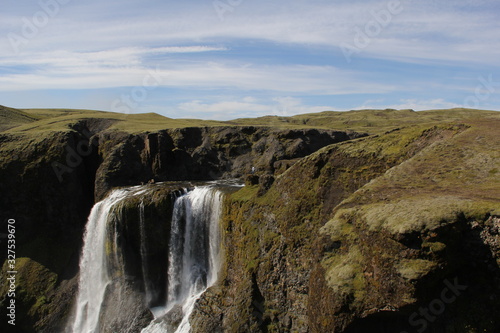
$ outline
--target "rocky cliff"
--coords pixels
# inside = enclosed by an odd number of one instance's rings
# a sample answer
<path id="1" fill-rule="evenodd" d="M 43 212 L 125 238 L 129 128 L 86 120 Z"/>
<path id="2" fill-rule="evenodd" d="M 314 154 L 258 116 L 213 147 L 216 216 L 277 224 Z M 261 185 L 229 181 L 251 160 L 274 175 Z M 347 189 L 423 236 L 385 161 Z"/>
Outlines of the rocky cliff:
<path id="1" fill-rule="evenodd" d="M 500 124 L 496 119 L 426 127 L 413 127 L 395 130 L 375 137 L 365 138 L 329 146 L 301 160 L 278 178 L 264 195 L 257 185 L 247 187 L 231 196 L 224 215 L 225 244 L 227 257 L 223 280 L 205 295 L 199 305 L 199 312 L 192 318 L 201 333 L 206 326 L 222 332 L 496 332 L 500 329 L 499 312 L 500 293 L 499 178 L 497 172 L 499 158 L 497 129 Z"/>
<path id="2" fill-rule="evenodd" d="M 276 162 L 287 160 L 289 165 L 324 146 L 362 136 L 356 132 L 308 129 L 283 129 L 258 126 L 215 126 L 172 128 L 151 132 L 118 129 L 113 126 L 124 121 L 98 115 L 94 118 L 79 117 L 67 119 L 66 112 L 55 121 L 48 117 L 30 115 L 18 110 L 3 108 L 2 115 L 6 120 L 4 131 L 0 135 L 0 151 L 2 158 L 0 165 L 0 190 L 3 194 L 0 209 L 2 232 L 7 230 L 7 219 L 16 219 L 16 237 L 18 265 L 17 308 L 18 332 L 51 331 L 65 321 L 74 298 L 77 286 L 78 260 L 81 248 L 84 226 L 92 205 L 103 197 L 113 187 L 172 180 L 204 180 L 239 177 L 254 168 L 260 173 L 282 172 L 286 167 L 280 164 L 277 171 Z M 6 283 L 1 290 L 3 310 L 5 305 L 7 288 Z M 1 278 L 5 281 L 7 269 L 3 269 Z M 6 233 L 1 243 L 6 245 Z M 133 119 L 127 118 L 128 123 L 134 123 Z M 7 259 L 4 251 L 2 260 Z M 3 320 L 0 325 L 8 325 Z"/>
<path id="3" fill-rule="evenodd" d="M 256 172 L 270 174 L 284 170 L 283 161 L 295 161 L 327 145 L 364 136 L 355 132 L 308 129 L 301 130 L 291 129 L 275 129 L 266 127 L 244 126 L 231 127 L 198 127 L 164 130 L 152 133 L 134 135 L 119 133 L 110 134 L 106 133 L 98 134 L 96 140 L 111 148 L 102 153 L 103 161 L 97 171 L 96 188 L 96 195 L 99 199 L 112 187 L 157 181 L 178 180 L 208 180 L 234 178 L 239 178 L 248 173 L 254 168 Z"/>
<path id="4" fill-rule="evenodd" d="M 225 259 L 220 281 L 200 299 L 191 319 L 193 332 L 418 332 L 495 332 L 499 330 L 500 281 L 499 254 L 500 177 L 497 170 L 500 159 L 496 131 L 500 125 L 497 113 L 464 110 L 418 113 L 407 111 L 356 111 L 348 124 L 348 114 L 320 114 L 280 120 L 270 128 L 248 120 L 226 124 L 201 123 L 197 126 L 130 117 L 124 120 L 107 113 L 83 114 L 67 111 L 55 117 L 41 113 L 6 109 L 1 110 L 10 123 L 0 134 L 0 180 L 2 233 L 9 218 L 16 219 L 18 287 L 18 332 L 53 331 L 61 328 L 74 300 L 83 230 L 90 208 L 113 187 L 158 181 L 232 178 L 241 177 L 256 169 L 245 188 L 227 197 L 222 219 Z M 130 275 L 134 277 L 134 253 L 137 249 L 135 209 L 123 206 L 127 230 Z M 164 247 L 159 232 L 153 235 L 150 260 L 162 260 L 154 250 Z M 151 215 L 169 202 L 156 198 L 147 205 Z M 357 134 L 371 128 L 374 135 Z M 396 126 L 398 118 L 404 119 L 402 127 Z M 0 279 L 5 280 L 5 265 Z"/>

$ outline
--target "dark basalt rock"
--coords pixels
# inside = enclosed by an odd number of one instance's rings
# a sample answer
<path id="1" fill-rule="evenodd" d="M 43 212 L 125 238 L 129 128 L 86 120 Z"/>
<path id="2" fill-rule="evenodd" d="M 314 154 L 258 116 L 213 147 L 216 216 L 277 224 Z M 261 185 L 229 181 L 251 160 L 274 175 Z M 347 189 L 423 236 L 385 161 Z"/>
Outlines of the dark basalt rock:
<path id="1" fill-rule="evenodd" d="M 106 152 L 101 152 L 105 157 L 97 172 L 96 181 L 96 199 L 101 198 L 110 188 L 121 185 L 130 185 L 147 182 L 150 178 L 159 181 L 182 180 L 208 180 L 230 178 L 238 178 L 250 172 L 253 166 L 259 173 L 273 173 L 282 167 L 275 162 L 282 160 L 291 160 L 306 156 L 326 145 L 359 137 L 363 134 L 324 130 L 279 130 L 262 127 L 215 127 L 211 128 L 187 128 L 161 131 L 157 133 L 132 135 L 117 140 L 111 137 L 106 138 L 116 143 L 107 145 Z"/>
<path id="2" fill-rule="evenodd" d="M 251 174 L 249 174 L 245 176 L 245 185 L 248 186 L 257 185 L 259 182 L 260 177 L 257 175 Z"/>
<path id="3" fill-rule="evenodd" d="M 0 190 L 3 195 L 0 205 L 0 220 L 3 228 L 9 218 L 16 218 L 18 250 L 17 256 L 30 258 L 57 275 L 57 283 L 41 286 L 28 297 L 19 300 L 17 318 L 26 324 L 26 331 L 51 331 L 65 322 L 70 311 L 73 298 L 60 295 L 74 295 L 75 289 L 66 287 L 77 283 L 78 264 L 83 232 L 88 215 L 94 203 L 104 197 L 113 187 L 172 180 L 205 180 L 240 177 L 250 172 L 253 165 L 261 172 L 274 173 L 274 163 L 283 158 L 296 158 L 304 156 L 325 145 L 361 136 L 361 134 L 330 131 L 288 130 L 283 131 L 262 127 L 224 127 L 169 129 L 151 133 L 130 134 L 108 129 L 116 120 L 100 119 L 87 119 L 77 122 L 64 132 L 56 132 L 35 143 L 21 147 L 16 153 L 15 158 L 7 157 L 0 162 Z M 5 143 L 17 140 L 15 136 L 1 134 L 0 142 Z M 298 138 L 305 143 L 288 148 Z M 49 301 L 35 303 L 43 297 Z M 156 260 L 155 254 L 151 253 L 151 260 Z M 5 251 L 0 258 L 5 259 Z M 163 274 L 160 270 L 154 274 Z"/>
<path id="4" fill-rule="evenodd" d="M 259 177 L 259 188 L 258 195 L 262 195 L 266 192 L 267 192 L 274 182 L 274 176 L 269 174 L 266 174 Z"/>

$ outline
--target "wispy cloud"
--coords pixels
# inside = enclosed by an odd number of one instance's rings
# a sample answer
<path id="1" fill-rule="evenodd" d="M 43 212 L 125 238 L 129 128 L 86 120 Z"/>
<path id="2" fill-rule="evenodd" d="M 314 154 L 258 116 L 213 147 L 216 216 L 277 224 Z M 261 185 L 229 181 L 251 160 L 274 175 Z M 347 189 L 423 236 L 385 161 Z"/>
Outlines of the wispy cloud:
<path id="1" fill-rule="evenodd" d="M 157 91 L 166 94 L 174 90 L 184 96 L 183 101 L 162 99 L 152 106 L 159 110 L 195 110 L 200 113 L 213 114 L 237 112 L 258 114 L 288 109 L 291 113 L 313 111 L 333 104 L 338 107 L 351 108 L 362 106 L 426 108 L 456 106 L 476 87 L 477 76 L 494 74 L 500 79 L 500 42 L 498 13 L 500 6 L 496 0 L 459 0 L 451 2 L 400 0 L 402 11 L 393 18 L 349 64 L 345 61 L 340 48 L 341 43 L 352 43 L 357 33 L 376 20 L 374 14 L 387 10 L 389 1 L 374 0 L 354 1 L 341 0 L 333 1 L 244 1 L 221 19 L 210 1 L 195 0 L 189 3 L 154 0 L 145 2 L 88 0 L 84 2 L 68 2 L 16 53 L 7 37 L 10 32 L 22 36 L 25 22 L 44 9 L 36 2 L 9 2 L 4 6 L 0 25 L 0 94 L 40 91 L 74 92 L 78 103 L 67 107 L 86 107 L 94 102 L 83 98 L 88 90 L 107 89 L 110 101 L 116 99 L 117 88 L 139 86 L 151 70 L 163 78 Z M 266 90 L 266 100 L 242 100 L 241 96 L 257 95 Z M 499 99 L 495 93 L 486 101 L 500 109 Z M 211 95 L 222 92 L 229 98 L 214 100 Z M 104 93 L 98 97 L 108 106 Z M 381 103 L 368 103 L 363 100 L 381 100 Z M 289 98 L 287 103 L 272 98 Z M 33 107 L 38 99 L 32 98 Z"/>
<path id="2" fill-rule="evenodd" d="M 323 94 L 333 95 L 357 93 L 382 93 L 392 91 L 394 87 L 387 84 L 364 82 L 360 75 L 350 70 L 344 70 L 330 66 L 315 66 L 295 65 L 283 66 L 255 65 L 236 62 L 231 63 L 223 62 L 190 61 L 186 62 L 179 60 L 160 62 L 153 68 L 148 68 L 148 63 L 141 58 L 145 55 L 172 52 L 181 53 L 194 52 L 222 51 L 226 48 L 196 47 L 173 47 L 154 49 L 120 49 L 101 52 L 81 53 L 62 51 L 41 54 L 37 57 L 32 56 L 13 60 L 0 60 L 0 65 L 35 66 L 33 70 L 26 72 L 21 68 L 18 73 L 7 74 L 0 77 L 0 90 L 71 89 L 83 89 L 106 88 L 138 85 L 149 71 L 153 70 L 159 76 L 163 77 L 162 85 L 166 87 L 193 87 L 210 89 L 219 88 L 250 90 L 263 90 L 287 92 Z"/>
<path id="3" fill-rule="evenodd" d="M 363 105 L 353 108 L 356 109 L 378 109 L 382 108 L 403 109 L 411 109 L 416 111 L 438 109 L 445 109 L 452 108 L 463 107 L 463 105 L 447 101 L 441 98 L 429 100 L 407 99 L 403 99 L 399 101 L 399 103 L 392 104 L 388 104 L 384 103 L 384 100 L 366 101 Z"/>
<path id="4" fill-rule="evenodd" d="M 195 100 L 177 105 L 174 109 L 181 111 L 189 116 L 194 117 L 205 118 L 208 114 L 215 119 L 227 120 L 239 117 L 258 117 L 267 115 L 290 116 L 304 113 L 317 112 L 334 109 L 332 106 L 320 105 L 313 106 L 309 105 L 305 105 L 301 99 L 289 96 L 279 97 L 275 97 L 268 100 L 262 100 L 252 97 L 247 96 L 239 100 L 222 101 L 211 103 L 206 103 L 199 100 Z"/>
<path id="5" fill-rule="evenodd" d="M 274 2 L 256 1 L 239 6 L 221 22 L 209 2 L 194 2 L 187 7 L 168 3 L 141 4 L 142 9 L 132 5 L 127 9 L 120 2 L 108 4 L 108 11 L 114 11 L 117 15 L 94 15 L 102 12 L 103 2 L 90 1 L 70 7 L 53 19 L 39 38 L 31 42 L 29 50 L 43 49 L 47 43 L 61 49 L 91 50 L 123 47 L 130 44 L 143 46 L 172 44 L 188 41 L 204 41 L 209 43 L 232 40 L 267 40 L 271 42 L 313 45 L 337 48 L 342 42 L 353 42 L 356 27 L 363 29 L 367 23 L 374 20 L 372 13 L 386 10 L 388 1 L 336 2 L 315 1 L 305 2 Z M 497 16 L 492 8 L 499 9 L 495 1 L 438 3 L 429 0 L 414 2 L 401 0 L 402 11 L 366 51 L 366 55 L 399 60 L 429 59 L 496 63 L 500 50 L 493 42 L 499 39 L 497 32 L 500 26 Z M 16 18 L 7 13 L 6 17 L 9 24 L 0 25 L 0 29 L 15 31 Z M 22 20 L 18 17 L 18 31 L 22 26 Z M 489 46 L 489 52 L 477 52 Z M 75 36 L 80 42 L 75 46 Z M 25 12 L 27 17 L 34 12 Z M 51 34 L 55 29 L 60 31 Z"/>
<path id="6" fill-rule="evenodd" d="M 0 56 L 0 66 L 11 66 L 38 65 L 49 66 L 54 68 L 61 67 L 73 67 L 93 65 L 102 66 L 111 66 L 118 67 L 125 66 L 129 67 L 137 64 L 141 64 L 144 57 L 154 55 L 196 53 L 218 51 L 227 51 L 226 47 L 202 46 L 183 46 L 155 47 L 150 48 L 142 47 L 132 47 L 113 49 L 109 49 L 101 51 L 87 52 L 77 52 L 66 50 L 60 50 L 21 54 L 15 57 Z"/>

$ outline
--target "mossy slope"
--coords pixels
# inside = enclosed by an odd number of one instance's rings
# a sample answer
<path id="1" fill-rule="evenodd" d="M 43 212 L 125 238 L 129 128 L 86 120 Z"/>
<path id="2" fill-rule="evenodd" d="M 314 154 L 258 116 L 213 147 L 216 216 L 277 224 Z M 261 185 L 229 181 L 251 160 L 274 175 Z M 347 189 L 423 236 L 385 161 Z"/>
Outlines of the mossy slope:
<path id="1" fill-rule="evenodd" d="M 301 160 L 277 178 L 272 187 L 263 194 L 257 185 L 245 187 L 230 197 L 224 217 L 225 243 L 227 259 L 221 286 L 210 291 L 217 308 L 207 298 L 199 315 L 211 319 L 211 325 L 228 331 L 269 332 L 397 332 L 414 329 L 408 319 L 418 307 L 426 306 L 439 295 L 446 281 L 463 281 L 474 290 L 447 308 L 447 312 L 428 328 L 430 332 L 495 332 L 499 326 L 498 317 L 499 247 L 496 215 L 500 206 L 499 179 L 494 168 L 499 162 L 498 137 L 495 132 L 499 125 L 496 115 L 482 120 L 470 119 L 459 122 L 442 122 L 406 127 L 375 136 L 328 146 Z"/>
<path id="2" fill-rule="evenodd" d="M 433 297 L 438 297 L 444 282 L 457 279 L 475 290 L 471 293 L 466 293 L 456 302 L 448 306 L 446 314 L 429 327 L 429 332 L 493 332 L 498 330 L 500 323 L 490 318 L 498 318 L 499 271 L 498 233 L 494 231 L 500 212 L 500 179 L 494 170 L 500 161 L 499 140 L 496 132 L 500 125 L 498 120 L 470 121 L 463 125 L 466 129 L 444 140 L 438 141 L 361 188 L 335 208 L 332 219 L 321 229 L 339 248 L 325 252 L 321 263 L 327 285 L 334 293 L 338 310 L 331 312 L 352 317 L 355 312 L 364 321 L 354 323 L 347 329 L 356 330 L 369 327 L 374 331 L 380 330 L 384 322 L 380 312 L 390 313 L 395 324 L 391 329 L 417 329 L 409 319 L 413 311 L 431 302 Z M 326 327 L 343 328 L 346 324 L 332 322 Z M 340 307 L 348 306 L 349 314 Z M 344 301 L 338 302 L 340 296 Z"/>
<path id="3" fill-rule="evenodd" d="M 196 156 L 199 170 L 210 171 L 219 168 L 213 157 L 220 151 L 235 160 L 246 152 L 271 151 L 261 171 L 280 170 L 270 190 L 249 186 L 229 198 L 224 211 L 225 248 L 228 259 L 220 285 L 212 289 L 198 315 L 212 325 L 230 331 L 256 331 L 339 332 L 356 324 L 360 317 L 370 319 L 378 313 L 394 313 L 407 322 L 408 309 L 428 301 L 443 279 L 471 268 L 470 262 L 485 260 L 494 268 L 490 271 L 482 264 L 471 285 L 482 281 L 493 289 L 478 288 L 478 295 L 496 294 L 498 261 L 490 256 L 498 244 L 497 221 L 486 214 L 497 214 L 498 182 L 498 141 L 495 135 L 499 116 L 496 112 L 465 110 L 439 110 L 424 112 L 385 110 L 370 110 L 341 113 L 333 112 L 282 118 L 213 122 L 169 119 L 155 114 L 127 115 L 85 110 L 6 110 L 8 124 L 0 134 L 0 190 L 10 195 L 2 197 L 1 221 L 15 216 L 19 226 L 19 253 L 58 276 L 56 288 L 74 285 L 84 223 L 94 201 L 96 177 L 118 175 L 102 189 L 99 198 L 112 187 L 147 181 L 158 173 L 172 178 L 168 165 L 175 160 L 188 177 L 194 169 L 184 163 Z M 294 129 L 313 127 L 358 130 L 377 135 L 326 147 L 301 160 L 308 148 L 293 138 Z M 91 153 L 59 182 L 51 165 L 53 161 L 64 162 L 70 148 L 76 151 L 79 143 L 89 139 L 88 135 L 99 139 Z M 32 291 L 22 312 L 35 327 L 55 327 L 48 323 L 44 306 L 36 306 L 42 293 Z M 484 327 L 483 316 L 496 315 L 482 306 L 468 316 L 477 320 L 461 321 L 464 328 L 498 327 L 495 321 Z M 258 146 L 259 139 L 246 141 L 244 128 L 283 136 L 283 146 L 272 140 Z M 275 166 L 276 157 L 298 157 L 286 165 Z M 241 159 L 241 171 L 259 159 Z M 458 260 L 455 252 L 465 243 L 464 260 Z M 269 124 L 279 129 L 256 129 Z M 72 294 L 68 287 L 58 297 Z M 446 268 L 439 274 L 433 272 L 442 267 Z M 67 298 L 53 303 L 66 304 Z"/>

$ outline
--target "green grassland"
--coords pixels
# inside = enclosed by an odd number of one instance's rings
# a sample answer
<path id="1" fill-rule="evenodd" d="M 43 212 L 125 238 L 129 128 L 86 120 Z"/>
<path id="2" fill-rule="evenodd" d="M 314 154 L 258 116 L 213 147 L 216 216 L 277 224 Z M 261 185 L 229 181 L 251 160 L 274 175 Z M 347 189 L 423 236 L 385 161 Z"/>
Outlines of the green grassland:
<path id="1" fill-rule="evenodd" d="M 194 119 L 174 119 L 162 116 L 155 113 L 135 114 L 126 114 L 110 112 L 87 110 L 55 109 L 25 109 L 21 111 L 35 120 L 12 129 L 8 132 L 43 131 L 65 130 L 70 125 L 85 119 L 96 119 L 109 120 L 111 124 L 110 129 L 120 130 L 131 133 L 148 132 L 154 132 L 162 129 L 190 127 L 213 126 L 220 126 L 225 124 L 217 121 L 209 121 Z"/>
<path id="2" fill-rule="evenodd" d="M 32 147 L 41 145 L 43 141 L 53 139 L 56 133 L 63 134 L 71 131 L 72 126 L 84 120 L 89 120 L 100 123 L 99 127 L 112 131 L 122 132 L 134 134 L 158 131 L 164 129 L 212 126 L 225 126 L 223 122 L 199 120 L 195 119 L 172 119 L 154 113 L 140 114 L 125 114 L 110 112 L 87 110 L 61 109 L 27 109 L 19 110 L 0 106 L 0 153 L 7 161 L 28 146 Z"/>
<path id="3" fill-rule="evenodd" d="M 421 125 L 431 124 L 439 122 L 454 122 L 469 119 L 485 117 L 500 118 L 500 112 L 467 109 L 429 110 L 416 112 L 412 110 L 362 110 L 342 112 L 338 111 L 328 111 L 317 113 L 305 114 L 288 117 L 270 116 L 255 118 L 245 118 L 228 121 L 217 121 L 194 119 L 174 119 L 162 116 L 155 113 L 135 114 L 124 114 L 111 112 L 88 110 L 60 109 L 27 109 L 19 110 L 0 106 L 0 132 L 14 133 L 67 130 L 68 126 L 84 119 L 96 119 L 109 120 L 111 129 L 132 133 L 157 131 L 162 129 L 192 127 L 217 126 L 265 126 L 283 128 L 315 128 L 358 131 L 373 134 L 379 134 L 391 130 L 416 124 Z"/>
<path id="4" fill-rule="evenodd" d="M 237 125 L 256 125 L 269 124 L 269 126 L 299 128 L 318 128 L 342 130 L 349 130 L 376 134 L 383 133 L 390 130 L 417 124 L 420 125 L 432 124 L 438 122 L 454 122 L 466 119 L 477 118 L 487 116 L 496 118 L 500 117 L 500 113 L 496 111 L 475 110 L 459 108 L 454 109 L 421 111 L 416 112 L 412 110 L 395 110 L 391 109 L 379 110 L 333 111 L 327 111 L 316 113 L 298 115 L 290 117 L 268 116 L 257 118 L 250 118 L 238 119 L 227 122 Z"/>
<path id="5" fill-rule="evenodd" d="M 33 122 L 38 120 L 39 118 L 29 114 L 20 110 L 10 108 L 6 107 L 0 105 L 0 132 L 7 130 L 11 128 L 19 126 L 24 124 Z"/>
<path id="6" fill-rule="evenodd" d="M 498 134 L 500 119 L 492 119 L 468 120 L 461 131 L 453 131 L 453 128 L 441 133 L 438 140 L 411 158 L 393 168 L 358 191 L 340 205 L 332 222 L 342 220 L 347 216 L 354 215 L 363 220 L 374 230 L 383 228 L 395 233 L 405 233 L 425 229 L 431 230 L 437 227 L 444 221 L 452 221 L 460 212 L 468 218 L 482 219 L 486 215 L 500 215 L 500 176 L 497 171 L 500 160 L 500 138 Z M 380 139 L 391 140 L 390 137 L 381 137 L 369 143 L 372 149 L 383 144 Z M 411 134 L 407 129 L 401 133 L 401 143 L 405 144 L 404 133 Z M 388 153 L 382 149 L 379 153 Z"/>
<path id="7" fill-rule="evenodd" d="M 0 165 L 14 160 L 34 162 L 30 152 L 44 152 L 32 155 L 40 159 L 58 155 L 53 150 L 74 125 L 84 120 L 95 124 L 101 130 L 138 134 L 174 128 L 216 126 L 265 126 L 282 129 L 312 128 L 366 132 L 369 136 L 328 146 L 300 160 L 280 175 L 270 189 L 261 193 L 259 185 L 245 187 L 231 195 L 224 209 L 223 229 L 226 239 L 225 247 L 232 258 L 223 269 L 222 277 L 233 283 L 228 293 L 236 304 L 233 321 L 236 325 L 250 316 L 253 287 L 252 277 L 275 271 L 272 267 L 286 259 L 286 272 L 276 270 L 275 281 L 267 278 L 259 283 L 269 295 L 264 316 L 275 318 L 274 310 L 283 308 L 274 296 L 284 292 L 286 283 L 305 277 L 311 269 L 315 255 L 321 266 L 318 276 L 325 279 L 327 290 L 313 284 L 309 291 L 321 300 L 334 293 L 332 304 L 319 302 L 329 310 L 315 318 L 326 322 L 338 314 L 333 305 L 355 311 L 362 317 L 371 313 L 370 309 L 393 303 L 396 308 L 414 304 L 416 297 L 413 282 L 427 276 L 447 258 L 434 257 L 453 245 L 452 236 L 439 229 L 456 222 L 459 215 L 481 224 L 491 215 L 500 215 L 500 135 L 500 112 L 468 109 L 433 110 L 416 112 L 411 110 L 367 110 L 338 112 L 330 111 L 286 117 L 271 116 L 223 121 L 167 118 L 157 114 L 125 114 L 87 110 L 47 109 L 14 109 L 0 106 Z M 420 250 L 410 249 L 396 240 L 415 233 L 419 234 L 423 242 Z M 31 292 L 34 312 L 45 304 L 44 290 Z M 29 269 L 44 274 L 44 283 L 37 283 L 52 289 L 53 277 L 42 266 Z M 327 244 L 340 244 L 338 249 L 332 246 L 319 253 L 316 247 L 324 237 L 329 239 Z M 304 304 L 304 298 L 292 296 L 293 304 Z M 444 234 L 437 238 L 428 236 L 434 232 Z M 278 323 L 274 318 L 267 329 Z"/>
<path id="8" fill-rule="evenodd" d="M 0 153 L 7 159 L 29 146 L 36 146 L 53 137 L 55 133 L 63 134 L 71 131 L 73 126 L 82 121 L 91 121 L 103 130 L 135 134 L 153 132 L 166 129 L 194 127 L 237 126 L 259 126 L 272 127 L 280 129 L 305 129 L 309 128 L 328 129 L 362 132 L 378 135 L 391 131 L 396 131 L 401 128 L 431 126 L 437 124 L 450 124 L 478 119 L 500 119 L 500 112 L 492 111 L 465 109 L 433 110 L 416 112 L 411 110 L 364 110 L 340 112 L 336 111 L 328 111 L 317 113 L 305 114 L 288 117 L 268 116 L 257 118 L 236 119 L 229 121 L 218 121 L 194 119 L 172 119 L 155 113 L 135 114 L 127 114 L 90 110 L 62 109 L 16 109 L 0 106 Z M 380 145 L 374 153 L 388 154 L 391 152 Z M 369 149 L 376 147 L 368 142 Z M 405 140 L 404 135 L 398 139 Z M 399 137 L 400 133 L 393 133 Z"/>

